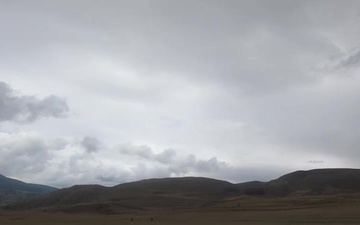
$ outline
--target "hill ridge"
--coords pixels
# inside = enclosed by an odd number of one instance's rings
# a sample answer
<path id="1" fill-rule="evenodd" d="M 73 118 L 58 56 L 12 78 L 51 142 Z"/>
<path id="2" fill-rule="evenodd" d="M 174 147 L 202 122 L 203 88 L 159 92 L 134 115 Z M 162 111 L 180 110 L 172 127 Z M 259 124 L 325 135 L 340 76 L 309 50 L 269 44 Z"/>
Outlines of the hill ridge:
<path id="1" fill-rule="evenodd" d="M 9 209 L 27 209 L 44 208 L 55 210 L 61 210 L 65 211 L 71 209 L 71 211 L 82 210 L 96 211 L 100 208 L 107 207 L 114 208 L 118 211 L 131 209 L 144 210 L 151 208 L 164 208 L 201 207 L 224 199 L 247 195 L 254 196 L 284 197 L 289 196 L 330 195 L 346 193 L 360 193 L 360 169 L 349 169 L 345 168 L 335 169 L 319 169 L 303 171 L 296 171 L 283 175 L 276 179 L 267 182 L 253 181 L 235 184 L 225 181 L 203 177 L 152 178 L 116 185 L 112 187 L 106 187 L 99 185 L 75 185 L 69 188 L 62 189 L 46 195 L 41 196 L 29 201 L 9 207 Z"/>

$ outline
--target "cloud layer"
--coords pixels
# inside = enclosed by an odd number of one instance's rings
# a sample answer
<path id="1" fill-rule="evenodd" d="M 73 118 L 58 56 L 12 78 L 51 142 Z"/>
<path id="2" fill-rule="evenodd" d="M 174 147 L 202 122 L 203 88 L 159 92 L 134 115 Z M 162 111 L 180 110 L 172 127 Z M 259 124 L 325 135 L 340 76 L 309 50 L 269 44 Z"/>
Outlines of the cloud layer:
<path id="1" fill-rule="evenodd" d="M 43 99 L 39 99 L 33 96 L 17 95 L 16 93 L 7 83 L 0 81 L 0 121 L 28 122 L 32 122 L 41 117 L 51 117 L 60 118 L 64 118 L 69 110 L 69 108 L 65 100 L 59 97 L 53 95 L 47 97 Z"/>
<path id="2" fill-rule="evenodd" d="M 325 167 L 358 167 L 359 153 L 360 76 L 359 69 L 360 30 L 359 1 L 354 0 L 340 1 L 334 0 L 304 1 L 272 0 L 226 1 L 214 0 L 154 1 L 140 0 L 128 1 L 68 0 L 50 1 L 0 1 L 0 78 L 0 130 L 3 140 L 0 153 L 4 159 L 0 173 L 61 186 L 84 182 L 114 183 L 152 177 L 192 175 L 208 176 L 236 181 L 259 179 L 267 180 L 295 170 Z M 14 166 L 6 163 L 14 159 Z M 58 120 L 41 118 L 63 118 Z"/>
<path id="3" fill-rule="evenodd" d="M 120 183 L 155 177 L 200 176 L 206 176 L 236 181 L 246 178 L 241 173 L 241 169 L 233 167 L 224 162 L 220 161 L 215 157 L 208 159 L 198 159 L 194 154 L 188 155 L 179 154 L 172 150 L 168 149 L 156 154 L 149 146 L 138 146 L 126 144 L 122 144 L 115 147 L 97 146 L 95 151 L 92 141 L 98 139 L 86 137 L 82 140 L 70 139 L 47 139 L 35 133 L 26 133 L 23 132 L 14 134 L 0 133 L 0 171 L 9 176 L 15 176 L 27 181 L 44 182 L 59 187 L 65 187 L 76 184 L 97 183 L 101 183 L 107 185 L 115 185 Z M 84 147 L 84 142 L 87 143 L 88 147 Z"/>

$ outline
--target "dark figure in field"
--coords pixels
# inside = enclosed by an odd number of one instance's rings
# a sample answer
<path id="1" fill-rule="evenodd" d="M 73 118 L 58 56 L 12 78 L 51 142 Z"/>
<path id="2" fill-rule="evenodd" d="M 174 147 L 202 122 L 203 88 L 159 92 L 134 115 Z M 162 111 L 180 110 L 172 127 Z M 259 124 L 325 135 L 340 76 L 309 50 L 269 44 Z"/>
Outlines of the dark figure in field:
<path id="1" fill-rule="evenodd" d="M 153 223 L 154 223 L 154 219 L 155 218 L 151 217 L 150 222 Z"/>
<path id="2" fill-rule="evenodd" d="M 131 221 L 132 224 L 134 222 L 134 220 L 131 216 L 130 222 Z"/>

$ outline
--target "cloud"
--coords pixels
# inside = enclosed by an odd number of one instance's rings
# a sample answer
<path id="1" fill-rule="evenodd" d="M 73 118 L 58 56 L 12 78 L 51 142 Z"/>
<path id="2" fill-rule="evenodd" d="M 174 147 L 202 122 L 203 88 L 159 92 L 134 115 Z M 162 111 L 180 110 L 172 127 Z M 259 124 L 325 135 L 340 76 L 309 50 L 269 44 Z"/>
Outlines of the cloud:
<path id="1" fill-rule="evenodd" d="M 202 159 L 198 159 L 195 155 L 191 154 L 183 158 L 181 158 L 172 164 L 171 163 L 170 169 L 174 174 L 179 175 L 193 172 L 200 173 L 217 173 L 225 168 L 229 167 L 229 166 L 226 162 L 220 161 L 215 157 L 213 157 L 207 160 Z"/>
<path id="2" fill-rule="evenodd" d="M 359 50 L 354 53 L 348 56 L 339 63 L 336 67 L 337 68 L 356 68 L 360 66 L 360 50 Z"/>
<path id="3" fill-rule="evenodd" d="M 224 170 L 228 170 L 232 169 L 236 170 L 236 168 L 232 168 L 229 164 L 223 161 L 219 161 L 215 156 L 209 159 L 198 159 L 194 154 L 184 155 L 178 155 L 176 151 L 172 149 L 167 149 L 163 151 L 158 153 L 154 153 L 150 147 L 146 146 L 122 145 L 117 147 L 120 154 L 132 157 L 143 159 L 150 163 L 156 163 L 164 167 L 164 170 L 168 172 L 169 175 L 175 176 L 179 176 L 193 174 L 212 175 L 216 177 L 218 176 L 222 176 L 221 174 Z"/>
<path id="4" fill-rule="evenodd" d="M 86 138 L 85 136 L 81 142 L 81 144 L 86 150 L 86 151 L 90 153 L 99 151 L 101 147 L 101 143 L 96 137 L 86 136 Z"/>
<path id="5" fill-rule="evenodd" d="M 167 149 L 159 153 L 154 153 L 152 149 L 149 147 L 144 145 L 140 146 L 126 145 L 122 145 L 118 147 L 119 154 L 120 153 L 126 155 L 133 156 L 141 158 L 152 161 L 156 161 L 156 162 L 164 164 L 168 164 L 172 163 L 173 160 L 176 155 L 176 152 L 172 149 Z"/>
<path id="6" fill-rule="evenodd" d="M 168 149 L 155 153 L 150 146 L 123 144 L 115 147 L 101 146 L 107 151 L 99 151 L 95 154 L 88 154 L 88 151 L 84 151 L 84 141 L 94 147 L 92 141 L 101 142 L 96 138 L 85 137 L 80 141 L 75 138 L 48 138 L 36 133 L 28 133 L 24 132 L 8 134 L 1 132 L 0 137 L 0 170 L 2 174 L 23 180 L 28 182 L 41 183 L 58 187 L 66 187 L 78 184 L 91 184 L 96 183 L 111 186 L 121 183 L 153 178 L 193 176 L 198 176 L 226 180 L 236 183 L 254 180 L 266 181 L 288 172 L 293 172 L 292 168 L 280 164 L 269 166 L 265 164 L 260 165 L 256 164 L 233 165 L 216 157 L 202 158 L 193 154 L 182 154 L 180 150 Z"/>
<path id="7" fill-rule="evenodd" d="M 114 173 L 120 172 L 121 168 L 113 168 L 105 165 L 91 154 L 84 152 L 82 143 L 75 138 L 70 138 L 56 139 L 43 136 L 37 133 L 31 132 L 8 133 L 0 132 L 0 170 L 2 174 L 29 182 L 36 183 L 40 183 L 60 187 L 64 187 L 79 184 L 104 182 L 95 178 L 99 175 L 107 175 L 111 171 Z"/>
<path id="8" fill-rule="evenodd" d="M 94 137 L 86 137 L 80 142 L 73 138 L 63 139 L 57 139 L 47 138 L 36 133 L 27 133 L 23 132 L 10 134 L 1 132 L 0 135 L 0 170 L 2 174 L 20 179 L 29 182 L 34 182 L 63 187 L 79 184 L 98 183 L 105 185 L 115 185 L 121 183 L 157 177 L 202 176 L 207 176 L 220 179 L 231 179 L 235 181 L 241 180 L 241 176 L 237 176 L 239 169 L 219 160 L 215 157 L 208 159 L 200 159 L 194 155 L 178 155 L 176 151 L 172 149 L 167 149 L 159 153 L 154 153 L 152 149 L 147 146 L 123 145 L 119 152 L 119 147 L 111 148 L 105 148 L 109 151 L 99 151 L 99 145 L 100 141 Z M 89 150 L 91 152 L 97 151 L 97 154 L 88 154 Z M 86 153 L 82 148 L 86 148 Z"/>
<path id="9" fill-rule="evenodd" d="M 80 61 L 74 64 L 85 64 L 90 60 L 99 61 L 105 55 L 127 68 L 141 74 L 151 74 L 152 78 L 160 78 L 173 79 L 174 73 L 198 83 L 220 86 L 232 90 L 255 94 L 269 90 L 273 90 L 314 81 L 313 77 L 307 75 L 312 66 L 326 57 L 339 53 L 339 48 L 332 39 L 334 35 L 330 27 L 337 33 L 342 26 L 351 27 L 352 21 L 348 19 L 348 14 L 355 16 L 357 3 L 351 5 L 335 3 L 327 4 L 306 1 L 296 2 L 275 1 L 271 3 L 264 1 L 228 1 L 224 2 L 214 1 L 193 1 L 170 2 L 158 1 L 150 4 L 146 1 L 129 2 L 121 1 L 117 2 L 109 1 L 105 3 L 95 1 L 90 6 L 84 1 L 79 1 L 66 8 L 69 3 L 52 2 L 40 4 L 7 4 L 8 11 L 15 11 L 19 14 L 4 14 L 18 25 L 16 29 L 4 22 L 5 34 L 10 33 L 14 35 L 4 36 L 1 43 L 10 43 L 22 50 L 34 46 L 39 46 L 38 51 L 30 51 L 29 55 L 49 52 L 64 53 L 72 58 L 61 57 L 61 61 L 67 64 L 66 59 Z M 339 10 L 333 13 L 326 13 L 319 19 L 317 11 L 333 12 L 332 5 L 337 5 Z M 26 32 L 31 38 L 22 36 L 24 20 L 31 30 Z M 133 89 L 122 90 L 137 97 Z M 136 85 L 138 92 L 145 92 L 139 88 L 139 81 Z M 351 37 L 356 35 L 359 29 L 356 29 Z M 93 52 L 90 58 L 88 52 Z M 44 45 L 48 48 L 39 48 Z M 332 16 L 336 13 L 336 19 Z M 55 57 L 51 55 L 50 60 Z"/>
<path id="10" fill-rule="evenodd" d="M 193 1 L 93 1 L 91 5 L 84 0 L 45 1 L 35 0 L 21 2 L 9 1 L 0 8 L 0 63 L 0 77 L 24 93 L 35 93 L 40 96 L 66 96 L 74 116 L 59 120 L 38 120 L 44 117 L 62 117 L 68 113 L 67 101 L 58 97 L 37 97 L 20 95 L 3 82 L 0 89 L 0 116 L 1 130 L 12 136 L 20 130 L 26 133 L 33 131 L 49 136 L 38 138 L 52 150 L 43 152 L 49 165 L 43 179 L 54 184 L 64 185 L 87 182 L 97 182 L 109 184 L 151 177 L 190 175 L 209 176 L 234 180 L 269 179 L 284 172 L 322 167 L 358 167 L 359 156 L 360 112 L 359 42 L 360 32 L 359 1 L 288 1 L 284 0 L 224 1 L 219 0 Z M 135 145 L 115 147 L 119 140 L 131 143 L 145 143 L 145 146 Z M 49 137 L 60 137 L 59 141 L 48 141 Z M 307 163 L 319 159 L 324 163 Z"/>
<path id="11" fill-rule="evenodd" d="M 25 122 L 32 122 L 36 120 L 41 117 L 49 117 L 60 118 L 65 117 L 69 109 L 69 108 L 65 100 L 59 97 L 55 96 L 49 96 L 43 99 L 39 99 L 33 96 L 23 96 L 16 95 L 15 91 L 5 82 L 0 82 L 0 122 L 4 121 Z"/>
<path id="12" fill-rule="evenodd" d="M 46 170 L 48 165 L 47 163 L 51 156 L 50 147 L 54 146 L 55 148 L 56 144 L 52 145 L 44 139 L 33 133 L 27 133 L 22 132 L 14 134 L 0 133 L 0 172 L 12 176 L 17 175 L 21 175 L 22 177 L 31 176 L 42 172 Z"/>

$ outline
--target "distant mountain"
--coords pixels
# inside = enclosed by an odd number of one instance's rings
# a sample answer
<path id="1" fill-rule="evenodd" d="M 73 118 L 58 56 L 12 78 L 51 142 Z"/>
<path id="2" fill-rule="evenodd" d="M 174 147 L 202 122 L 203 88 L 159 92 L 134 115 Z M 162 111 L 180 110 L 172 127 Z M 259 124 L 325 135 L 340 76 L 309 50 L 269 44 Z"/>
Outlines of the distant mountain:
<path id="1" fill-rule="evenodd" d="M 57 190 L 56 188 L 43 185 L 26 183 L 21 181 L 9 178 L 4 176 L 0 174 L 0 205 L 6 205 L 11 204 L 40 195 L 40 194 L 49 193 L 54 191 Z"/>
<path id="2" fill-rule="evenodd" d="M 172 209 L 208 207 L 216 204 L 226 199 L 229 200 L 244 196 L 256 196 L 281 197 L 315 195 L 327 195 L 360 192 L 360 169 L 318 169 L 307 171 L 298 171 L 284 175 L 277 179 L 266 182 L 255 181 L 237 184 L 233 184 L 228 182 L 214 179 L 194 177 L 151 179 L 122 184 L 112 187 L 105 187 L 98 185 L 77 185 L 69 188 L 63 189 L 8 207 L 8 209 L 14 209 L 18 210 L 29 209 L 39 209 L 69 212 L 116 213 L 135 212 L 155 208 Z"/>

